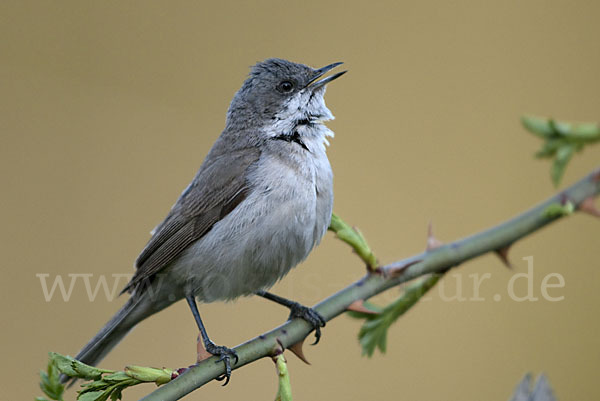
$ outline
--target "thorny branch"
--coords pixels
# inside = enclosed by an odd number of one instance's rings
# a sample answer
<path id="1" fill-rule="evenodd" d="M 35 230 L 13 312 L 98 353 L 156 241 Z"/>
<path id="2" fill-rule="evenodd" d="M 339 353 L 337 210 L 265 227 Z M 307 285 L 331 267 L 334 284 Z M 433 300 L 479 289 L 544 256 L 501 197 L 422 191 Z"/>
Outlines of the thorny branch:
<path id="1" fill-rule="evenodd" d="M 317 304 L 313 307 L 328 321 L 348 310 L 350 306 L 374 296 L 392 287 L 421 276 L 443 272 L 473 258 L 489 252 L 496 252 L 506 263 L 509 246 L 518 240 L 551 223 L 576 211 L 585 212 L 595 216 L 600 215 L 592 200 L 600 193 L 600 167 L 580 181 L 531 209 L 497 226 L 466 238 L 442 245 L 438 244 L 422 253 L 372 270 L 372 255 L 367 247 L 358 253 L 369 266 L 367 275 Z M 311 330 L 309 323 L 296 319 L 235 347 L 240 360 L 232 369 L 236 369 L 264 357 L 273 357 L 281 347 L 301 352 L 301 344 Z M 215 364 L 216 358 L 212 357 L 191 368 L 176 379 L 164 385 L 145 397 L 144 401 L 160 401 L 177 400 L 224 373 L 223 364 Z"/>

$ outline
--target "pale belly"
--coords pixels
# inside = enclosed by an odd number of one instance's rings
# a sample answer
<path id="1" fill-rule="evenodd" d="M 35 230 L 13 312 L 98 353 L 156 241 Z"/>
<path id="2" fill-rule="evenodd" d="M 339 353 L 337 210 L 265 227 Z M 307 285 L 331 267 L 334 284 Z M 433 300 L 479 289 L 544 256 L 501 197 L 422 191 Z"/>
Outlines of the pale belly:
<path id="1" fill-rule="evenodd" d="M 306 258 L 325 233 L 330 221 L 333 200 L 331 180 L 331 172 L 328 161 L 323 167 L 299 177 L 297 172 L 287 166 L 278 169 L 277 174 L 262 174 L 260 168 L 256 171 L 256 187 L 242 203 L 208 232 L 203 238 L 192 245 L 168 268 L 168 275 L 178 280 L 186 292 L 193 292 L 201 302 L 232 299 L 271 287 L 291 269 Z"/>

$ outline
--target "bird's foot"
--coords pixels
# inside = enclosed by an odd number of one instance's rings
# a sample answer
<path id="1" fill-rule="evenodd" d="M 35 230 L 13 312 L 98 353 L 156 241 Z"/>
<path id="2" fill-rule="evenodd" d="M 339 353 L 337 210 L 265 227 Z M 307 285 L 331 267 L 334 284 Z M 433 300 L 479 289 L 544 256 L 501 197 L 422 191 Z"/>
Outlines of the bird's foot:
<path id="1" fill-rule="evenodd" d="M 214 356 L 218 356 L 220 358 L 215 363 L 223 362 L 225 366 L 225 373 L 217 378 L 218 381 L 226 380 L 223 386 L 227 385 L 230 379 L 232 370 L 231 367 L 231 358 L 234 358 L 234 364 L 238 364 L 237 363 L 239 359 L 237 354 L 234 350 L 224 346 L 218 346 L 211 342 L 208 342 L 205 346 L 206 351 Z"/>
<path id="2" fill-rule="evenodd" d="M 315 310 L 309 307 L 304 306 L 294 301 L 289 307 L 290 311 L 289 319 L 300 318 L 311 324 L 315 331 L 315 340 L 312 346 L 318 343 L 321 337 L 321 327 L 325 327 L 326 321 L 321 314 L 320 314 Z"/>

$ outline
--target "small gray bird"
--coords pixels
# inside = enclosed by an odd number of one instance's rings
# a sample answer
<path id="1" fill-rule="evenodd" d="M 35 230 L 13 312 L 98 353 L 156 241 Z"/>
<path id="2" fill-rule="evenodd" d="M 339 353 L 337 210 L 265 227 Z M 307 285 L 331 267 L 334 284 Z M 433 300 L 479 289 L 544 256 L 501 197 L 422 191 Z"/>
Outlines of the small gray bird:
<path id="1" fill-rule="evenodd" d="M 332 171 L 326 153 L 327 138 L 334 135 L 323 123 L 334 118 L 324 103 L 325 85 L 341 76 L 346 70 L 318 80 L 341 62 L 318 69 L 280 59 L 268 59 L 255 65 L 230 104 L 224 130 L 214 144 L 193 180 L 180 196 L 165 219 L 152 232 L 152 237 L 137 259 L 135 275 L 123 291 L 132 293 L 130 299 L 75 358 L 85 363 L 96 364 L 139 322 L 179 300 L 186 299 L 195 318 L 206 350 L 225 363 L 225 385 L 230 379 L 232 357 L 237 364 L 236 352 L 224 346 L 217 346 L 210 340 L 199 314 L 195 299 L 205 303 L 256 294 L 290 308 L 290 318 L 302 318 L 314 326 L 317 343 L 325 320 L 314 310 L 265 291 L 306 258 L 323 237 L 330 222 L 333 200 Z"/>

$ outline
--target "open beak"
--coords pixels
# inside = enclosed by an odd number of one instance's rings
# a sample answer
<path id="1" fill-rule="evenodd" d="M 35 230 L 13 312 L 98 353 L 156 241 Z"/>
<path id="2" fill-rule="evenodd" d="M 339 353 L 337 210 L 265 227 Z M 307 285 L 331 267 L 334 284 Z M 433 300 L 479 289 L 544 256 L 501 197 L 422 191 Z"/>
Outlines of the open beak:
<path id="1" fill-rule="evenodd" d="M 309 87 L 313 90 L 315 90 L 338 78 L 348 71 L 342 71 L 317 81 L 317 79 L 321 77 L 329 71 L 338 66 L 344 63 L 341 62 L 336 62 L 321 68 L 315 71 L 315 75 L 307 85 Z"/>

